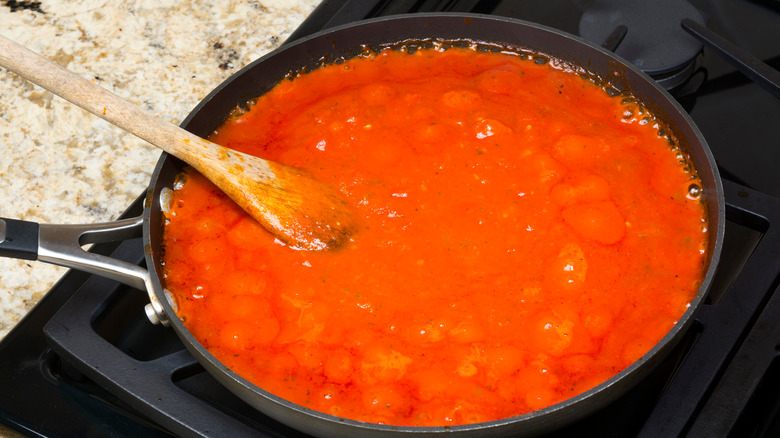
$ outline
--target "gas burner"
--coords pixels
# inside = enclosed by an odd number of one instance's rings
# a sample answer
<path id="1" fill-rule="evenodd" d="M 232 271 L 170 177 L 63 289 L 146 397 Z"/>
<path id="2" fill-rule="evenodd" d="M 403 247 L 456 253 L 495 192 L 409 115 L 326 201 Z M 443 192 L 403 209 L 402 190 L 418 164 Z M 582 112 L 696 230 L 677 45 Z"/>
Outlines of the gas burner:
<path id="1" fill-rule="evenodd" d="M 694 71 L 694 60 L 704 45 L 690 36 L 681 27 L 681 21 L 687 18 L 701 24 L 705 23 L 702 14 L 693 6 L 685 0 L 661 0 L 655 1 L 633 0 L 598 0 L 582 14 L 579 24 L 579 35 L 594 43 L 601 44 L 608 40 L 616 28 L 624 25 L 627 33 L 614 52 L 638 67 L 652 77 L 663 87 L 670 90 L 684 83 Z"/>

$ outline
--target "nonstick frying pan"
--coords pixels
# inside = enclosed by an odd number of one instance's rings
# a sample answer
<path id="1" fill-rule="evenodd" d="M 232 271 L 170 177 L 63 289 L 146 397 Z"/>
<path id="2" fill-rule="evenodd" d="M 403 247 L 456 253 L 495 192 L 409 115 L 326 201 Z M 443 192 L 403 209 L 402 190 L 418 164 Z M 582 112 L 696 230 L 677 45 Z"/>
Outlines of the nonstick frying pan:
<path id="1" fill-rule="evenodd" d="M 198 360 L 221 384 L 261 412 L 306 433 L 325 436 L 421 436 L 447 434 L 462 436 L 532 436 L 547 433 L 584 417 L 615 400 L 648 374 L 667 354 L 691 325 L 713 278 L 722 245 L 725 220 L 725 204 L 719 175 L 708 147 L 692 120 L 668 93 L 642 72 L 600 47 L 554 29 L 513 19 L 469 14 L 412 14 L 369 20 L 324 31 L 287 45 L 247 66 L 223 83 L 201 102 L 181 125 L 199 136 L 207 136 L 238 106 L 267 91 L 292 71 L 302 71 L 362 53 L 366 47 L 378 47 L 397 42 L 436 39 L 451 41 L 475 41 L 530 50 L 577 65 L 603 80 L 605 88 L 616 94 L 625 93 L 635 97 L 668 126 L 700 177 L 708 216 L 709 240 L 706 273 L 697 296 L 672 330 L 642 358 L 607 381 L 579 395 L 558 404 L 522 415 L 484 423 L 447 427 L 408 427 L 381 425 L 343 419 L 307 409 L 266 392 L 250 383 L 219 362 L 194 338 L 177 317 L 165 291 L 160 260 L 163 225 L 162 212 L 169 199 L 168 191 L 185 164 L 163 153 L 154 171 L 147 194 L 143 217 L 96 225 L 45 225 L 0 218 L 0 255 L 59 264 L 104 276 L 146 291 L 151 299 L 146 312 L 153 322 L 169 325 Z M 143 234 L 147 269 L 83 251 L 79 245 L 134 237 Z"/>

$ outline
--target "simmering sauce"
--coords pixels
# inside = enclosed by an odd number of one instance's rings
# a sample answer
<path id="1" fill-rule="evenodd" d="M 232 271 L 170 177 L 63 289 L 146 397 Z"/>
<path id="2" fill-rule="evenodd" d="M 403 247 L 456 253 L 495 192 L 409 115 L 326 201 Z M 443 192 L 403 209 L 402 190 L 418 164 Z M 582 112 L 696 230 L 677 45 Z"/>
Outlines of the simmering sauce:
<path id="1" fill-rule="evenodd" d="M 187 170 L 175 189 L 164 232 L 165 285 L 176 297 L 178 315 L 196 338 L 225 365 L 265 390 L 305 407 L 354 420 L 397 425 L 438 426 L 488 421 L 533 411 L 570 398 L 610 378 L 647 353 L 676 323 L 698 290 L 703 274 L 706 245 L 706 220 L 697 177 L 655 119 L 630 98 L 614 97 L 561 62 L 546 58 L 455 47 L 412 51 L 388 50 L 331 65 L 286 80 L 226 121 L 211 139 L 219 144 L 304 169 L 341 191 L 362 227 L 340 250 L 325 252 L 300 251 L 273 238 L 200 175 Z"/>

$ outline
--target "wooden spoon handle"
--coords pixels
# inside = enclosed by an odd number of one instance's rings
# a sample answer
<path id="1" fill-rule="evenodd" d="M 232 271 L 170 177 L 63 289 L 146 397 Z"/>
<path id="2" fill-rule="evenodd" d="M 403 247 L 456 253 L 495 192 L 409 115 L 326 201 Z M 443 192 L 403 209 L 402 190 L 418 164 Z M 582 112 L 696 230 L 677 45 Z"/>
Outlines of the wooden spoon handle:
<path id="1" fill-rule="evenodd" d="M 116 95 L 14 42 L 0 36 L 0 65 L 60 96 L 99 117 L 145 140 L 187 163 L 221 189 L 242 208 L 278 237 L 301 248 L 318 250 L 338 247 L 347 241 L 356 228 L 353 216 L 339 195 L 306 172 L 223 147 L 194 135 L 175 125 L 155 117 Z"/>
<path id="2" fill-rule="evenodd" d="M 84 78 L 22 46 L 0 35 L 0 66 L 10 70 L 95 115 L 141 138 L 175 156 L 189 153 L 193 145 L 204 141 L 198 137 L 171 123 L 159 119 L 127 101 Z"/>

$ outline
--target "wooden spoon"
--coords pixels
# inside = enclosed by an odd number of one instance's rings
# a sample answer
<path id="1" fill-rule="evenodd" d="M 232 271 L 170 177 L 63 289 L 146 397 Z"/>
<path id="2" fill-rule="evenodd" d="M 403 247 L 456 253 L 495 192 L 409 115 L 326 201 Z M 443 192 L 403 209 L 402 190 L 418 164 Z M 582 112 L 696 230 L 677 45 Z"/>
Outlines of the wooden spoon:
<path id="1" fill-rule="evenodd" d="M 218 187 L 269 231 L 291 246 L 312 250 L 332 249 L 342 245 L 356 229 L 354 218 L 343 200 L 332 190 L 305 171 L 262 159 L 223 147 L 194 135 L 175 125 L 159 119 L 105 89 L 12 41 L 0 36 L 0 66 L 5 68 L 156 146 L 190 165 Z"/>

